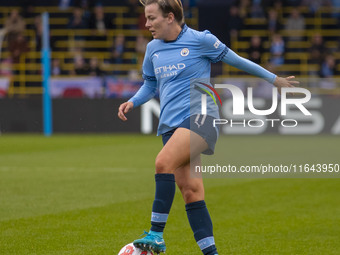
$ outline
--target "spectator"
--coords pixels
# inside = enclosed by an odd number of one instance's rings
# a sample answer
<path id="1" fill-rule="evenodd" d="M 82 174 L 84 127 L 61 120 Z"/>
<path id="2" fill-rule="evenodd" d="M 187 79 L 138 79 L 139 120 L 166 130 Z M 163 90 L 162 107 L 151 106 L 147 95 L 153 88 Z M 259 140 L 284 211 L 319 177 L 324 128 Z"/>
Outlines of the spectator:
<path id="1" fill-rule="evenodd" d="M 88 29 L 88 20 L 84 15 L 84 11 L 82 8 L 78 7 L 74 7 L 72 16 L 69 20 L 69 22 L 67 26 L 70 29 L 76 30 L 81 29 Z M 85 41 L 85 37 L 82 35 L 77 35 L 77 32 L 75 36 L 74 35 L 74 40 L 77 41 L 78 45 L 84 45 L 81 43 Z"/>
<path id="2" fill-rule="evenodd" d="M 139 0 L 125 0 L 126 4 L 125 5 L 127 6 L 128 10 L 127 14 L 126 14 L 128 18 L 137 19 L 138 21 L 140 13 L 138 11 L 140 5 Z M 133 22 L 129 24 L 128 27 L 123 26 L 125 27 L 124 28 L 134 29 L 138 29 L 138 22 Z"/>
<path id="3" fill-rule="evenodd" d="M 110 25 L 112 24 L 110 18 L 104 13 L 104 9 L 102 5 L 98 5 L 94 7 L 94 12 L 90 19 L 89 26 L 95 36 L 93 39 L 96 40 L 106 40 L 107 38 L 107 29 L 109 29 L 113 26 Z"/>
<path id="4" fill-rule="evenodd" d="M 303 38 L 305 26 L 305 20 L 303 16 L 302 16 L 297 8 L 294 8 L 290 16 L 287 20 L 285 27 L 286 30 L 291 31 L 291 36 L 289 36 L 289 40 L 292 41 L 301 41 Z"/>
<path id="5" fill-rule="evenodd" d="M 333 89 L 336 87 L 336 83 L 333 79 L 336 74 L 336 62 L 334 56 L 330 54 L 328 54 L 321 65 L 320 72 L 320 77 L 323 78 L 320 83 L 320 87 L 326 89 Z"/>
<path id="6" fill-rule="evenodd" d="M 89 75 L 92 76 L 101 76 L 105 73 L 101 70 L 99 62 L 97 57 L 93 57 L 90 59 L 89 66 Z"/>
<path id="7" fill-rule="evenodd" d="M 270 64 L 274 66 L 279 66 L 283 64 L 284 62 L 285 47 L 285 43 L 280 34 L 274 34 L 272 37 L 272 43 L 271 41 L 270 51 L 271 55 Z"/>
<path id="8" fill-rule="evenodd" d="M 250 16 L 253 18 L 263 18 L 264 16 L 264 12 L 262 6 L 262 0 L 253 0 L 252 2 Z"/>
<path id="9" fill-rule="evenodd" d="M 60 59 L 56 58 L 52 60 L 51 72 L 52 76 L 64 75 L 68 74 L 62 69 Z"/>
<path id="10" fill-rule="evenodd" d="M 315 33 L 312 38 L 311 47 L 309 48 L 309 52 L 310 56 L 309 59 L 311 64 L 321 64 L 321 63 L 324 58 L 327 51 L 327 49 L 325 46 L 323 38 L 319 33 Z"/>
<path id="11" fill-rule="evenodd" d="M 101 5 L 101 1 L 99 0 L 74 0 L 74 7 L 79 8 L 81 8 L 83 11 L 83 18 L 88 22 L 91 16 L 91 13 L 96 5 Z"/>
<path id="12" fill-rule="evenodd" d="M 71 75 L 88 75 L 89 71 L 89 69 L 82 55 L 77 55 L 74 60 L 74 70 L 71 71 Z"/>
<path id="13" fill-rule="evenodd" d="M 82 59 L 83 55 L 83 49 L 80 47 L 76 47 L 71 50 L 71 51 L 73 55 L 73 60 L 74 62 L 76 58 L 81 57 Z"/>
<path id="14" fill-rule="evenodd" d="M 84 12 L 82 8 L 78 7 L 74 7 L 73 12 L 73 14 L 69 21 L 68 26 L 68 28 L 73 29 L 84 29 L 88 28 L 88 24 L 87 21 L 84 16 Z"/>
<path id="15" fill-rule="evenodd" d="M 143 36 L 144 35 L 139 34 L 136 39 L 136 44 L 135 48 L 136 56 L 136 62 L 139 66 L 141 69 L 143 62 L 144 56 L 146 51 L 146 47 L 149 41 Z"/>
<path id="16" fill-rule="evenodd" d="M 111 62 L 115 64 L 122 64 L 123 62 L 123 55 L 125 51 L 125 36 L 121 34 L 115 38 L 113 47 L 111 49 Z"/>
<path id="17" fill-rule="evenodd" d="M 320 77 L 323 78 L 332 78 L 336 73 L 336 62 L 334 56 L 330 54 L 328 54 L 325 58 L 321 65 L 320 72 Z"/>
<path id="18" fill-rule="evenodd" d="M 250 46 L 248 49 L 249 60 L 250 60 L 258 64 L 261 64 L 261 57 L 264 52 L 263 45 L 262 47 L 262 42 L 260 37 L 256 35 L 253 35 L 251 39 Z"/>
<path id="19" fill-rule="evenodd" d="M 35 50 L 37 51 L 41 51 L 42 47 L 42 34 L 43 32 L 42 19 L 41 15 L 39 15 L 34 18 L 34 23 L 35 39 L 35 43 L 36 47 Z M 55 49 L 56 38 L 50 35 L 50 47 L 53 52 Z"/>
<path id="20" fill-rule="evenodd" d="M 13 63 L 15 64 L 20 62 L 20 58 L 24 52 L 25 53 L 28 52 L 29 48 L 28 43 L 26 39 L 23 35 L 24 34 L 17 34 L 16 38 L 14 39 L 13 40 L 9 46 L 8 44 L 8 46 L 11 56 Z"/>
<path id="21" fill-rule="evenodd" d="M 272 35 L 279 32 L 282 28 L 282 24 L 279 21 L 278 16 L 278 12 L 273 8 L 274 9 L 270 9 L 268 13 L 267 23 L 268 25 L 268 30 L 270 33 L 270 35 Z"/>
<path id="22" fill-rule="evenodd" d="M 243 23 L 242 19 L 239 14 L 239 8 L 236 6 L 231 6 L 229 12 L 229 16 L 226 27 L 227 31 L 227 44 L 230 45 L 233 40 L 236 39 L 237 39 L 239 32 L 241 29 L 243 25 Z"/>
<path id="23" fill-rule="evenodd" d="M 20 34 L 24 34 L 25 28 L 26 28 L 26 24 L 22 16 L 20 15 L 18 10 L 17 9 L 13 9 L 10 14 L 8 18 L 6 20 L 4 26 L 6 33 L 7 33 L 8 45 L 11 45 L 14 40 L 17 40 L 17 36 Z"/>

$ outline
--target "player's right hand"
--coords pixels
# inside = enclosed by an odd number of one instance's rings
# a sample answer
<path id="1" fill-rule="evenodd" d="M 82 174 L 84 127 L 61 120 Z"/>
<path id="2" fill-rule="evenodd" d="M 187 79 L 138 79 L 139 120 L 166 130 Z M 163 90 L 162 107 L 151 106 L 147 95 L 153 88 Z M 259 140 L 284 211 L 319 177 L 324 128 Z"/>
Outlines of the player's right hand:
<path id="1" fill-rule="evenodd" d="M 125 115 L 127 113 L 133 109 L 133 103 L 131 102 L 123 102 L 125 103 L 121 104 L 118 110 L 118 116 L 121 120 L 126 121 L 127 119 Z"/>

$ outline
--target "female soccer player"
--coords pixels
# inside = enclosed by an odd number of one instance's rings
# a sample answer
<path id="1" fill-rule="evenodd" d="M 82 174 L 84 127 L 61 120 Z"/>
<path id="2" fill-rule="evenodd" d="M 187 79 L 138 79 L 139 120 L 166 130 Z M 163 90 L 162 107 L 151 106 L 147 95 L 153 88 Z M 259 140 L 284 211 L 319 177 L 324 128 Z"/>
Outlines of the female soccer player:
<path id="1" fill-rule="evenodd" d="M 156 172 L 155 176 L 156 188 L 151 217 L 151 228 L 145 237 L 134 241 L 134 245 L 144 250 L 154 251 L 156 253 L 165 252 L 166 248 L 163 238 L 163 232 L 173 200 L 175 193 L 175 184 L 179 187 L 186 205 L 187 216 L 196 241 L 204 255 L 216 255 L 217 251 L 214 240 L 212 223 L 204 199 L 204 188 L 202 178 L 190 178 L 190 164 L 200 164 L 200 153 L 213 154 L 218 132 L 212 125 L 213 116 L 218 118 L 218 109 L 214 109 L 214 104 L 211 100 L 207 101 L 207 107 L 211 114 L 207 116 L 199 115 L 200 112 L 192 111 L 190 104 L 190 90 L 201 83 L 190 84 L 201 79 L 209 79 L 211 62 L 221 61 L 271 82 L 278 88 L 291 87 L 298 82 L 291 80 L 295 77 L 282 78 L 277 76 L 254 63 L 239 56 L 227 47 L 208 31 L 199 32 L 187 27 L 184 21 L 182 4 L 180 0 L 140 0 L 145 7 L 146 25 L 154 39 L 148 44 L 143 65 L 143 74 L 144 84 L 136 94 L 128 101 L 120 105 L 118 113 L 119 118 L 126 122 L 126 114 L 134 108 L 150 100 L 159 87 L 161 110 L 158 132 L 162 137 L 164 146 L 157 156 L 155 163 Z"/>

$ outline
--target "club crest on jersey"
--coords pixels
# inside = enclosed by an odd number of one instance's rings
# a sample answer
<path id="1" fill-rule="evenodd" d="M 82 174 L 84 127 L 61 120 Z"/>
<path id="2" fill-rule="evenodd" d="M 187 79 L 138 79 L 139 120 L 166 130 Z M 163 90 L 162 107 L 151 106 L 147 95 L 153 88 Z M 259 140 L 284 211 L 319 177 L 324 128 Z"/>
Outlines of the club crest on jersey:
<path id="1" fill-rule="evenodd" d="M 181 56 L 183 56 L 184 57 L 189 55 L 189 49 L 187 48 L 183 48 L 181 51 Z"/>

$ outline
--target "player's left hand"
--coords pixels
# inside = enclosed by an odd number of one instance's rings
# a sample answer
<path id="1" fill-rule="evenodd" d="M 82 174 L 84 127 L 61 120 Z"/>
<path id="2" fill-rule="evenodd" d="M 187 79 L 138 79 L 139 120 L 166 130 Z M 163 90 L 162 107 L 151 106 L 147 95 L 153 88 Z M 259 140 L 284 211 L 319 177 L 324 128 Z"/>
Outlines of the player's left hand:
<path id="1" fill-rule="evenodd" d="M 295 80 L 295 76 L 290 76 L 285 78 L 277 76 L 274 82 L 274 86 L 276 86 L 277 87 L 280 94 L 281 94 L 281 88 L 292 87 L 294 87 L 300 83 L 299 81 L 293 80 L 294 78 Z"/>

